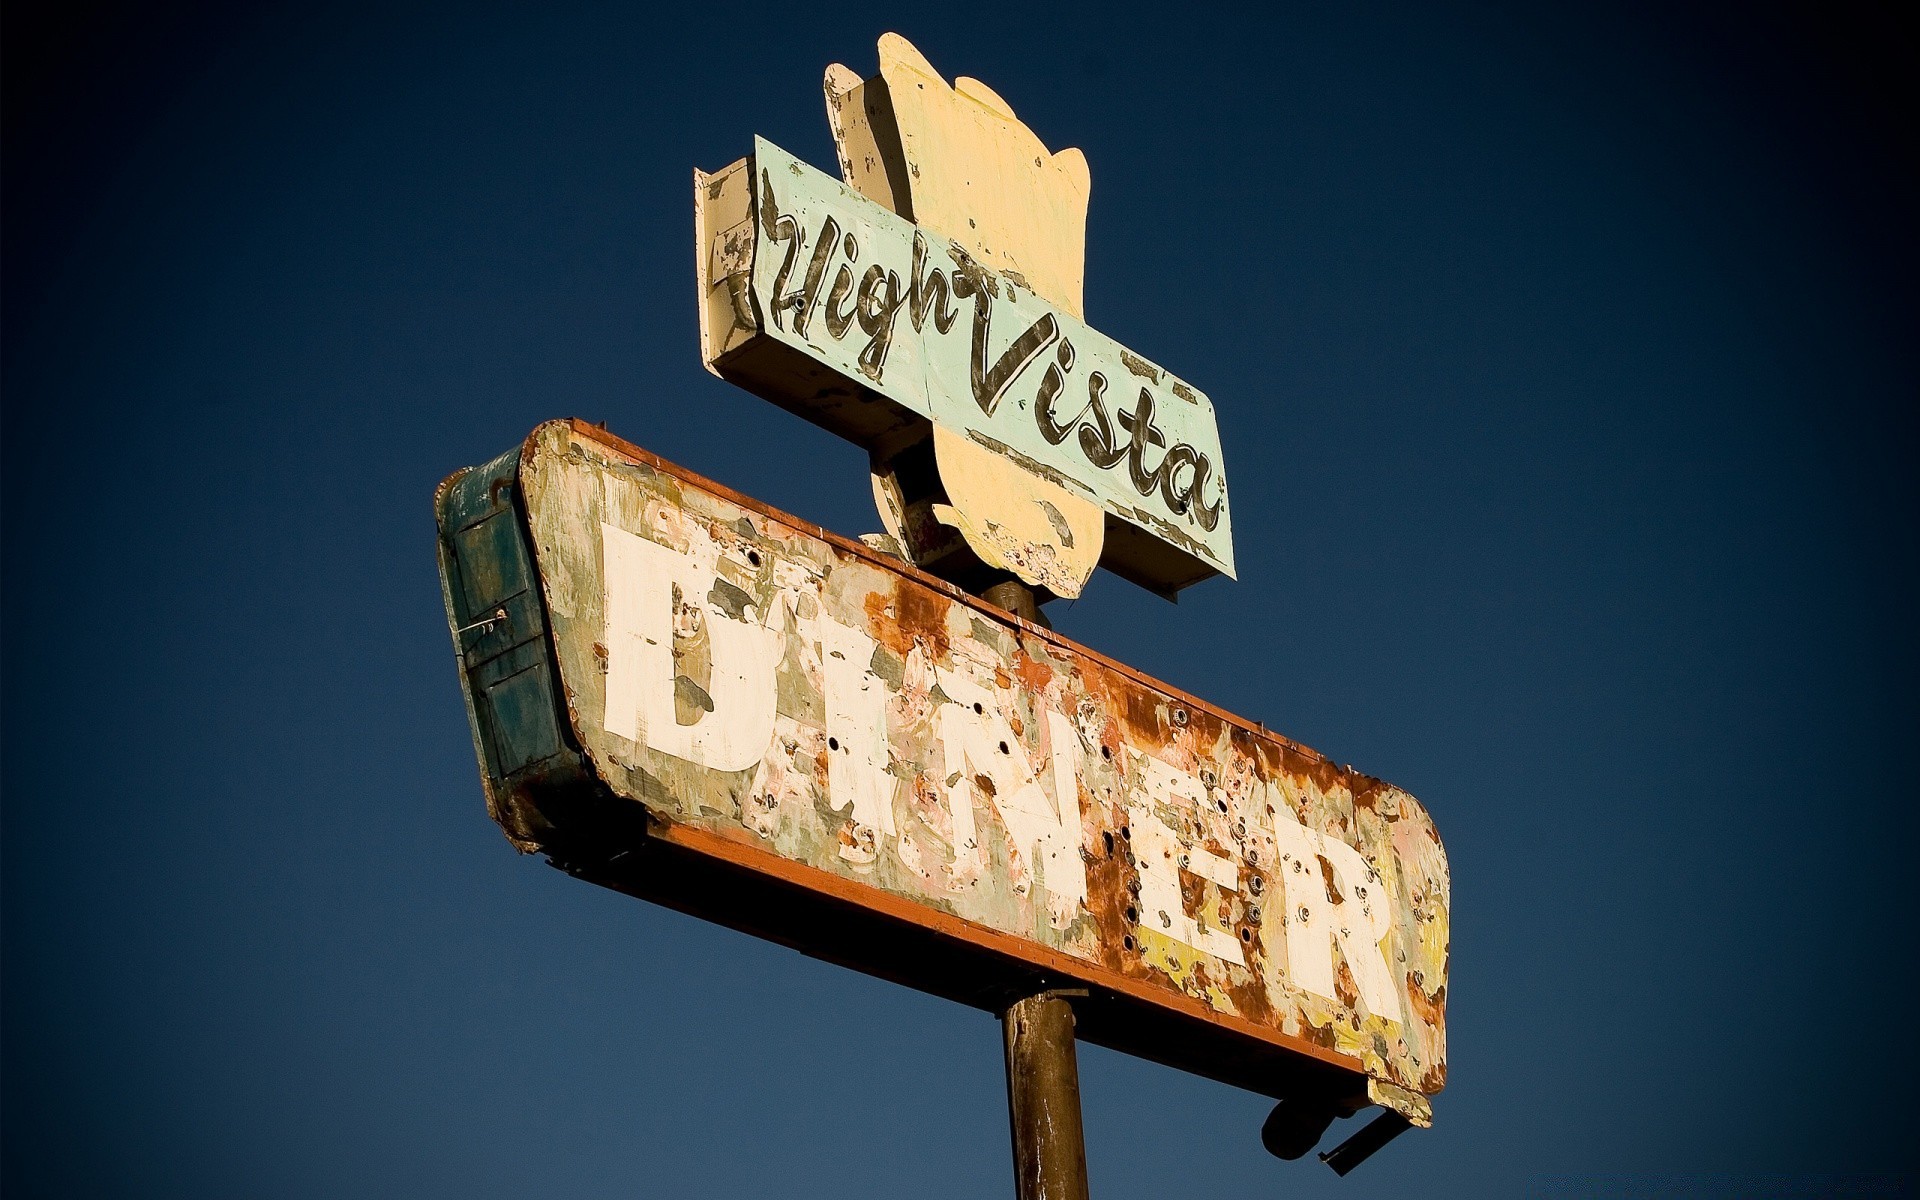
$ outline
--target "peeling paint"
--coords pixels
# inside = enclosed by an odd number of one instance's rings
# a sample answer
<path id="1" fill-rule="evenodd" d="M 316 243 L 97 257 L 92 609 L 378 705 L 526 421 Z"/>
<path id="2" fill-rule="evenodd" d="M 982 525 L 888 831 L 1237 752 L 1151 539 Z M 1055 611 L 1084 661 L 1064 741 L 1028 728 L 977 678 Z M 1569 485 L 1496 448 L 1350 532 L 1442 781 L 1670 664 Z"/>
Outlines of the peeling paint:
<path id="1" fill-rule="evenodd" d="M 1019 454 L 1008 459 L 1093 503 L 1167 549 L 1151 553 L 1136 539 L 1107 539 L 1100 561 L 1166 592 L 1214 574 L 1234 574 L 1230 506 L 1212 404 L 1200 391 L 1176 396 L 1165 373 L 1031 289 L 1017 287 L 956 241 L 946 242 L 947 269 L 936 265 L 934 236 L 757 138 L 753 157 L 719 173 L 730 182 L 725 203 L 700 201 L 716 211 L 700 221 L 710 239 L 739 225 L 735 207 L 757 207 L 746 309 L 761 318 L 750 332 L 736 332 L 727 282 L 714 274 L 733 260 L 711 246 L 699 256 L 707 364 L 717 373 L 872 449 L 902 427 L 903 414 Z"/>
<path id="2" fill-rule="evenodd" d="M 1086 981 L 1189 1004 L 1353 1059 L 1405 1110 L 1444 1084 L 1449 901 L 1447 860 L 1431 821 L 1413 797 L 1168 689 L 1058 636 L 984 608 L 906 568 L 638 458 L 595 430 L 558 422 L 537 430 L 520 462 L 519 481 L 558 679 L 584 763 L 612 795 L 643 806 L 649 820 L 703 831 L 846 880 L 1077 964 Z M 680 680 L 700 687 L 699 703 L 687 703 Z"/>
<path id="3" fill-rule="evenodd" d="M 1104 518 L 1100 508 L 1082 495 L 1046 485 L 1045 477 L 1018 470 L 1007 457 L 937 426 L 933 429 L 936 457 L 950 504 L 935 503 L 931 510 L 936 519 L 961 531 L 982 561 L 1063 598 L 1077 598 L 1097 562 L 1104 542 Z"/>
<path id="4" fill-rule="evenodd" d="M 1155 365 L 1129 351 L 1122 349 L 1119 356 L 1129 372 L 1152 383 L 1160 383 L 1160 371 Z"/>
<path id="5" fill-rule="evenodd" d="M 879 43 L 880 75 L 863 82 L 841 65 L 827 69 L 828 116 L 846 185 L 881 207 L 948 236 L 955 268 L 989 298 L 1000 298 L 999 284 L 979 263 L 997 269 L 1011 298 L 1018 287 L 1081 317 L 1088 169 L 1076 150 L 1053 155 L 997 94 L 970 79 L 950 88 L 906 39 L 887 34 Z M 980 454 L 943 427 L 935 426 L 936 469 L 949 504 L 928 511 L 956 531 L 981 562 L 1059 597 L 1077 597 L 1101 556 L 1105 524 L 1098 506 L 1024 463 L 996 454 Z M 906 491 L 897 480 L 875 480 L 878 493 Z M 912 561 L 938 573 L 938 552 Z M 889 475 L 897 465 L 876 459 L 875 475 Z M 913 93 L 894 106 L 895 90 Z M 854 165 L 871 158 L 885 169 Z M 882 506 L 883 521 L 901 506 Z M 1060 362 L 1071 364 L 1071 354 L 1062 346 Z M 908 172 L 908 146 L 916 156 Z M 851 104 L 855 91 L 867 101 Z"/>

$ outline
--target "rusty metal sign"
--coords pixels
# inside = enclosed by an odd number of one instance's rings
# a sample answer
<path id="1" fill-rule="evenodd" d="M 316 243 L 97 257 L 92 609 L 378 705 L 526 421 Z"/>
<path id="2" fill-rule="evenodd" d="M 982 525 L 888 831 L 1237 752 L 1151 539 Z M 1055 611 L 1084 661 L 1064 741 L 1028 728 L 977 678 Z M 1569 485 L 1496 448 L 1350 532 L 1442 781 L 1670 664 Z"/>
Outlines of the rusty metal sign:
<path id="1" fill-rule="evenodd" d="M 1428 1096 L 1444 1084 L 1449 915 L 1447 860 L 1432 821 L 1415 798 L 971 597 L 898 561 L 741 497 L 578 422 L 553 422 L 496 462 L 456 474 L 438 494 L 442 572 L 490 808 L 514 841 L 585 877 L 793 943 L 812 953 L 987 1008 L 1039 980 L 1089 991 L 1077 1010 L 1088 1038 L 1276 1096 L 1308 1087 L 1429 1122 Z"/>
<path id="2" fill-rule="evenodd" d="M 1227 482 L 1213 406 L 1198 389 L 1097 331 L 1040 293 L 1018 269 L 991 269 L 958 241 L 929 232 L 759 138 L 751 157 L 697 180 L 696 201 L 704 358 L 716 372 L 863 445 L 876 446 L 921 417 L 1094 504 L 1130 534 L 1108 539 L 1104 562 L 1127 575 L 1166 592 L 1234 568 Z"/>

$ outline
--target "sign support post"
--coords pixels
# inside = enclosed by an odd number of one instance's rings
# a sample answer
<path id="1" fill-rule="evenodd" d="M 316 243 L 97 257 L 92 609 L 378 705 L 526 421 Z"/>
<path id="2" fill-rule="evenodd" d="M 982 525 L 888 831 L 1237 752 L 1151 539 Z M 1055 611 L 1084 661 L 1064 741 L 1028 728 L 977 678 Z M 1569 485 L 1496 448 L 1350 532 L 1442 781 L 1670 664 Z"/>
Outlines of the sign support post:
<path id="1" fill-rule="evenodd" d="M 1075 1021 L 1071 997 L 1085 997 L 1085 990 L 1042 990 L 1012 1003 L 1002 1014 L 1016 1200 L 1088 1200 L 1089 1192 L 1077 1068 Z M 979 593 L 984 601 L 1031 622 L 1046 623 L 1033 590 L 1017 578 L 1000 581 Z"/>
<path id="2" fill-rule="evenodd" d="M 581 421 L 546 422 L 511 452 L 447 478 L 436 494 L 442 587 L 490 812 L 516 846 L 588 880 L 1000 1015 L 1017 1200 L 1089 1200 L 1075 1042 L 1079 1037 L 1275 1098 L 1261 1141 L 1280 1159 L 1305 1157 L 1336 1120 L 1376 1104 L 1389 1111 L 1322 1158 L 1342 1175 L 1407 1128 L 1431 1125 L 1431 1096 L 1445 1086 L 1450 874 L 1437 830 L 1414 797 L 1054 633 L 1041 605 L 1078 596 L 1099 565 L 1164 596 L 1235 568 L 1227 481 L 1211 401 L 1184 381 L 1086 325 L 1082 310 L 1088 168 L 1079 150 L 1050 151 L 984 83 L 943 79 L 905 39 L 886 34 L 874 78 L 830 66 L 824 88 L 843 179 L 832 179 L 760 138 L 749 157 L 694 179 L 701 357 L 711 371 L 866 447 L 882 533 L 846 540 L 690 473 Z"/>
<path id="3" fill-rule="evenodd" d="M 1039 606 L 1041 602 L 1031 589 L 1017 579 L 1009 579 L 986 588 L 978 594 L 985 602 L 1030 622 L 1051 628 L 1051 622 L 1046 619 Z"/>
<path id="4" fill-rule="evenodd" d="M 1074 1013 L 1069 996 L 1085 996 L 1085 991 L 1043 991 L 1014 1002 L 1003 1014 L 1009 1107 L 1017 1200 L 1088 1200 L 1089 1194 L 1077 1071 Z"/>

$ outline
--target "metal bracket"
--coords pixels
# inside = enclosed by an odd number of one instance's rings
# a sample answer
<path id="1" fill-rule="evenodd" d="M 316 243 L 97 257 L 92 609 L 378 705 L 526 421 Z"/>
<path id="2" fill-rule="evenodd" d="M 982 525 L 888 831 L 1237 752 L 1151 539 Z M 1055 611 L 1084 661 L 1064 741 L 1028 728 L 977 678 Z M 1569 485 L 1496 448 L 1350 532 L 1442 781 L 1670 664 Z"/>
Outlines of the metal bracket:
<path id="1" fill-rule="evenodd" d="M 1332 1151 L 1320 1153 L 1319 1158 L 1339 1175 L 1344 1176 L 1406 1130 L 1412 1127 L 1412 1123 L 1404 1114 L 1388 1109 Z"/>
<path id="2" fill-rule="evenodd" d="M 504 622 L 509 619 L 507 611 L 504 607 L 499 607 L 489 617 L 459 628 L 454 631 L 456 635 L 477 629 L 488 632 L 496 624 Z"/>

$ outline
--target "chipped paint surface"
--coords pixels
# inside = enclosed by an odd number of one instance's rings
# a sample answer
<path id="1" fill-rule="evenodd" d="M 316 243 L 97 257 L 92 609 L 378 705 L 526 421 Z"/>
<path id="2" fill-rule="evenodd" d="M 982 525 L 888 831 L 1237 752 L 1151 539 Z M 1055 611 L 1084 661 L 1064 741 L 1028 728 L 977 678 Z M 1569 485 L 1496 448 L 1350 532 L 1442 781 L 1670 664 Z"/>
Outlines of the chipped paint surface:
<path id="1" fill-rule="evenodd" d="M 1030 586 L 1043 587 L 1059 598 L 1077 597 L 1098 561 L 1104 541 L 1104 517 L 1098 507 L 1030 475 L 1003 458 L 937 425 L 932 432 L 936 460 L 950 504 L 933 504 L 932 513 L 942 523 L 959 529 L 977 556 L 987 564 L 1012 573 Z"/>
<path id="2" fill-rule="evenodd" d="M 843 182 L 860 195 L 965 249 L 976 261 L 1032 288 L 1037 296 L 1083 320 L 1082 291 L 1089 172 L 1078 149 L 1052 153 L 999 96 L 977 81 L 963 78 L 951 87 L 907 40 L 890 32 L 879 40 L 880 75 L 864 81 L 843 65 L 829 66 L 823 84 Z M 1100 506 L 1008 458 L 939 425 L 933 434 L 937 471 L 951 504 L 935 505 L 930 515 L 958 532 L 981 561 L 1062 598 L 1077 597 L 1101 557 L 1106 524 Z M 902 486 L 888 478 L 893 464 L 875 462 L 875 487 L 885 521 L 901 508 L 885 501 Z M 932 559 L 911 559 L 932 569 Z"/>
<path id="3" fill-rule="evenodd" d="M 709 365 L 722 375 L 870 447 L 916 416 L 945 427 L 1133 527 L 1133 539 L 1108 537 L 1104 564 L 1167 592 L 1234 569 L 1228 487 L 1212 405 L 1203 393 L 1095 331 L 1060 305 L 1043 298 L 1018 271 L 995 271 L 958 242 L 932 234 L 758 138 L 752 159 L 699 179 L 696 193 L 703 336 Z M 769 342 L 788 352 L 776 365 L 767 355 Z"/>
<path id="4" fill-rule="evenodd" d="M 1082 964 L 1085 977 L 1221 1014 L 1351 1058 L 1406 1106 L 1444 1084 L 1448 906 L 1447 860 L 1431 820 L 1412 797 L 1158 685 L 1069 641 L 974 604 L 918 575 L 642 460 L 592 431 L 558 422 L 537 430 L 520 462 L 520 484 L 565 704 L 586 762 L 615 796 L 641 803 L 653 819 L 759 849 Z"/>
<path id="5" fill-rule="evenodd" d="M 982 81 L 962 76 L 950 85 L 917 48 L 897 33 L 880 37 L 877 55 L 899 144 L 899 169 L 893 173 L 903 180 L 910 206 L 885 205 L 933 233 L 968 246 L 982 264 L 1015 280 L 1077 318 L 1082 318 L 1086 222 L 1091 177 L 1085 156 L 1077 147 L 1052 152 L 1002 98 Z M 885 146 L 875 142 L 883 157 L 892 157 Z"/>

